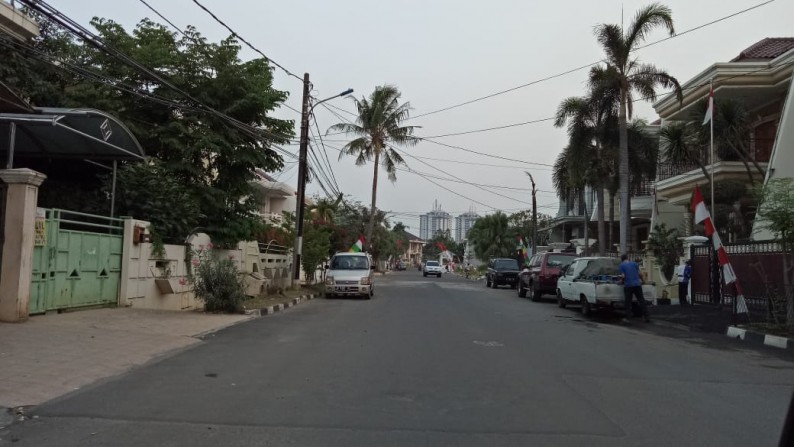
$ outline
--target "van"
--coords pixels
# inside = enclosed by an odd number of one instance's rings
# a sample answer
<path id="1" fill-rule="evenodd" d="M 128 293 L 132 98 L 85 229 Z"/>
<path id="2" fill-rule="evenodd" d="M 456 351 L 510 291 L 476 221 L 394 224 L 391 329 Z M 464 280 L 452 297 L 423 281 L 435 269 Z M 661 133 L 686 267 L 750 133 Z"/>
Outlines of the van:
<path id="1" fill-rule="evenodd" d="M 341 296 L 360 296 L 370 300 L 374 293 L 374 272 L 375 266 L 370 256 L 366 253 L 340 252 L 333 256 L 328 266 L 324 285 L 326 297 Z"/>

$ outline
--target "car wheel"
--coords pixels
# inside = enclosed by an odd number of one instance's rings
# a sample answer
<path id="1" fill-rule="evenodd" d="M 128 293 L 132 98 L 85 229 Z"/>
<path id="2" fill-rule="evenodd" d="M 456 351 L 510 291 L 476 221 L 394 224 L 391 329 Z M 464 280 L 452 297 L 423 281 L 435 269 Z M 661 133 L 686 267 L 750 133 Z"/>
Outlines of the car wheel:
<path id="1" fill-rule="evenodd" d="M 518 289 L 518 296 L 525 299 L 527 290 L 523 287 L 523 283 L 521 282 L 519 282 Z"/>
<path id="2" fill-rule="evenodd" d="M 557 296 L 558 307 L 563 308 L 565 308 L 567 304 L 561 293 L 561 292 L 558 288 L 556 292 Z"/>
<path id="3" fill-rule="evenodd" d="M 443 277 L 441 276 L 443 275 L 439 273 L 437 276 L 439 278 Z"/>
<path id="4" fill-rule="evenodd" d="M 587 299 L 583 296 L 580 297 L 581 307 L 581 312 L 583 316 L 590 316 L 592 313 L 592 309 L 591 305 Z"/>
<path id="5" fill-rule="evenodd" d="M 485 285 L 487 288 L 491 287 L 491 285 L 489 277 L 486 274 L 485 281 Z"/>
<path id="6" fill-rule="evenodd" d="M 497 289 L 498 288 L 498 284 L 496 280 L 497 279 L 492 280 L 491 285 L 491 286 L 493 289 Z"/>
<path id="7" fill-rule="evenodd" d="M 532 290 L 531 288 L 532 296 L 531 300 L 534 302 L 538 302 L 540 299 L 542 295 L 542 294 L 539 290 L 538 291 L 536 286 L 533 282 Z"/>

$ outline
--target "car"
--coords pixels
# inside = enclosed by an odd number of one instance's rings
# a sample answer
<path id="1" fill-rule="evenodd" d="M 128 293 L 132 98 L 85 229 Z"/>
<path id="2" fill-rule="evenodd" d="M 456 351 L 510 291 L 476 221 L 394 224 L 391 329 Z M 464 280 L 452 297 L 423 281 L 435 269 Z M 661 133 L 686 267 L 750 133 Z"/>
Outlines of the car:
<path id="1" fill-rule="evenodd" d="M 599 309 L 624 309 L 625 305 L 624 289 L 620 277 L 620 259 L 608 257 L 583 257 L 575 259 L 562 273 L 557 284 L 557 297 L 559 307 L 565 307 L 569 303 L 577 303 L 581 305 L 582 314 L 586 316 Z M 643 283 L 642 290 L 647 306 L 651 305 L 655 297 L 655 287 L 653 283 Z"/>
<path id="2" fill-rule="evenodd" d="M 512 258 L 494 258 L 489 261 L 485 281 L 486 287 L 496 288 L 501 285 L 509 285 L 514 289 L 516 288 L 517 284 L 518 275 L 520 271 L 518 261 Z"/>
<path id="3" fill-rule="evenodd" d="M 366 253 L 341 252 L 334 255 L 326 267 L 325 292 L 325 297 L 340 296 L 361 296 L 370 300 L 374 294 L 375 285 L 374 280 L 374 272 L 375 266 L 370 256 Z"/>
<path id="4" fill-rule="evenodd" d="M 406 270 L 406 265 L 404 262 L 400 261 L 396 263 L 396 270 L 398 271 L 402 271 Z"/>
<path id="5" fill-rule="evenodd" d="M 524 298 L 529 291 L 532 301 L 537 301 L 541 298 L 543 294 L 555 294 L 558 280 L 561 268 L 571 264 L 576 258 L 576 254 L 572 253 L 552 252 L 543 252 L 535 255 L 528 261 L 528 268 L 520 273 L 518 283 L 518 296 Z"/>
<path id="6" fill-rule="evenodd" d="M 438 261 L 426 261 L 423 268 L 423 276 L 426 277 L 429 275 L 435 275 L 440 278 L 442 275 L 442 269 Z"/>

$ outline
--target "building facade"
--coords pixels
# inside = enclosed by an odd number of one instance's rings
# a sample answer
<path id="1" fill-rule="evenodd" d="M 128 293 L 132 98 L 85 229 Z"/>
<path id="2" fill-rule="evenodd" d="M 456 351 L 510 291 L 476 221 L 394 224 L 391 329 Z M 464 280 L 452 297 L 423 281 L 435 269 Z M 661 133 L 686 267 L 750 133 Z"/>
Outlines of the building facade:
<path id="1" fill-rule="evenodd" d="M 471 229 L 479 217 L 474 211 L 470 211 L 460 215 L 455 218 L 455 242 L 461 242 L 466 240 L 468 233 Z"/>
<path id="2" fill-rule="evenodd" d="M 420 216 L 420 232 L 419 237 L 423 240 L 427 241 L 435 237 L 438 233 L 450 231 L 452 218 L 450 214 L 442 210 L 440 205 L 436 201 L 432 211 Z"/>

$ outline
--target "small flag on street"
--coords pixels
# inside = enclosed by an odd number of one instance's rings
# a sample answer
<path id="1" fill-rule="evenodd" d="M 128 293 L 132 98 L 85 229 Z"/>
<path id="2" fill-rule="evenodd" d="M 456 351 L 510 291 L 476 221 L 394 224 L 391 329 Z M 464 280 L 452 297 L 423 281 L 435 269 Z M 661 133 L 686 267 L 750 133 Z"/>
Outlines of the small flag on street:
<path id="1" fill-rule="evenodd" d="M 706 125 L 713 119 L 714 109 L 714 96 L 713 85 L 710 89 L 708 100 L 708 106 L 702 125 Z"/>
<path id="2" fill-rule="evenodd" d="M 360 236 L 359 238 L 354 245 L 350 248 L 349 252 L 354 252 L 358 253 L 363 251 L 364 244 L 365 240 L 364 236 Z"/>

